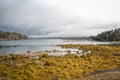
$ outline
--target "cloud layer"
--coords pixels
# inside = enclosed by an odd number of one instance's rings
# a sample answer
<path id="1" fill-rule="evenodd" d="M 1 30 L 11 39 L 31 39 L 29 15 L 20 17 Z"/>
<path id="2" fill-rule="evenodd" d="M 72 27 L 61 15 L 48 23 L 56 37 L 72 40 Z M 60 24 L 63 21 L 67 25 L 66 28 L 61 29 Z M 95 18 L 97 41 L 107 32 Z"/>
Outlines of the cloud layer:
<path id="1" fill-rule="evenodd" d="M 0 0 L 0 28 L 1 30 L 10 31 L 14 31 L 19 32 L 30 35 L 34 36 L 33 35 L 42 37 L 53 36 L 84 36 L 95 35 L 100 32 L 103 31 L 111 29 L 117 27 L 119 27 L 120 19 L 120 4 L 119 6 L 120 0 Z"/>

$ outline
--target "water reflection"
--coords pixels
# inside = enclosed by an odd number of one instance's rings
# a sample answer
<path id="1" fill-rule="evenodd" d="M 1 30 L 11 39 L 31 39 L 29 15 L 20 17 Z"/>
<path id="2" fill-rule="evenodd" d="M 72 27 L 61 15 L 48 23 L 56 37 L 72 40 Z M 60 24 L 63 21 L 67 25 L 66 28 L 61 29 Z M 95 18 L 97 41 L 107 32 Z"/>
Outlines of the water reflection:
<path id="1" fill-rule="evenodd" d="M 11 48 L 14 47 L 12 48 L 20 47 L 20 45 L 13 45 L 11 46 L 0 46 L 0 49 L 5 48 Z"/>

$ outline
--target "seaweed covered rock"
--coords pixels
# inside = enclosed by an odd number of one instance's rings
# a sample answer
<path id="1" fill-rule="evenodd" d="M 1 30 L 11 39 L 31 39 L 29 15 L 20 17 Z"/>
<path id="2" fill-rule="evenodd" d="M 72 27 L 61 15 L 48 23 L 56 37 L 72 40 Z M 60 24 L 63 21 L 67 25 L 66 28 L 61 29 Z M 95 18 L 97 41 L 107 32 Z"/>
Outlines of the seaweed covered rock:
<path id="1" fill-rule="evenodd" d="M 74 54 L 66 54 L 65 56 L 61 56 L 57 57 L 48 55 L 41 52 L 32 54 L 33 55 L 27 54 L 23 55 L 17 54 L 13 54 L 0 56 L 0 80 L 80 80 L 82 77 L 87 76 L 92 72 L 99 70 L 103 70 L 110 69 L 119 68 L 120 66 L 120 56 L 118 56 L 114 55 L 115 52 L 119 53 L 120 51 L 120 47 L 113 46 L 93 45 L 79 45 L 75 44 L 75 45 L 68 44 L 66 45 L 58 45 L 65 48 L 69 48 L 87 50 L 91 50 L 89 51 L 93 52 L 88 55 L 87 54 L 82 56 L 78 57 Z M 38 57 L 37 59 L 32 57 Z M 87 79 L 83 79 L 81 80 L 85 80 Z M 109 80 L 109 78 L 107 79 Z M 117 79 L 116 77 L 115 79 Z M 107 75 L 106 76 L 107 78 Z M 89 77 L 88 78 L 89 80 Z"/>

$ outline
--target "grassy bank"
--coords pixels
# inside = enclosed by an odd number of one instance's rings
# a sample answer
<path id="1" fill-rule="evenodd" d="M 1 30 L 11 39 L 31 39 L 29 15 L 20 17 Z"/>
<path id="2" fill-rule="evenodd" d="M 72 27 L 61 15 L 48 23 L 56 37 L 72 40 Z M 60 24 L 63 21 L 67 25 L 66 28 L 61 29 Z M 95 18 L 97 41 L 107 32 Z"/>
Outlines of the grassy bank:
<path id="1" fill-rule="evenodd" d="M 78 80 L 83 77 L 85 77 L 91 72 L 95 72 L 93 71 L 100 70 L 111 69 L 120 67 L 120 47 L 111 46 L 95 45 L 74 45 L 71 44 L 67 45 L 58 45 L 56 46 L 60 46 L 63 48 L 69 48 L 82 50 L 86 51 L 90 51 L 93 53 L 88 54 L 84 54 L 81 56 L 75 55 L 78 53 L 74 54 L 69 54 L 69 52 L 64 56 L 57 56 L 59 57 L 53 56 L 48 56 L 48 54 L 44 54 L 41 52 L 30 54 L 18 55 L 12 54 L 8 56 L 0 56 L 0 79 L 14 80 Z"/>

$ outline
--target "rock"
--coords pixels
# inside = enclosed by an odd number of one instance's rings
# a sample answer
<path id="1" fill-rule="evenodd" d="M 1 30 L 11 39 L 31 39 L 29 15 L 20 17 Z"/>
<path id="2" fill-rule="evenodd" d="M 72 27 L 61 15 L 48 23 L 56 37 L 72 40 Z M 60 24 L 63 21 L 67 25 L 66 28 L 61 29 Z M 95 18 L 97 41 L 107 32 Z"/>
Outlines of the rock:
<path id="1" fill-rule="evenodd" d="M 120 56 L 120 53 L 114 53 L 115 56 Z"/>
<path id="2" fill-rule="evenodd" d="M 27 53 L 30 53 L 30 51 L 27 51 Z"/>

